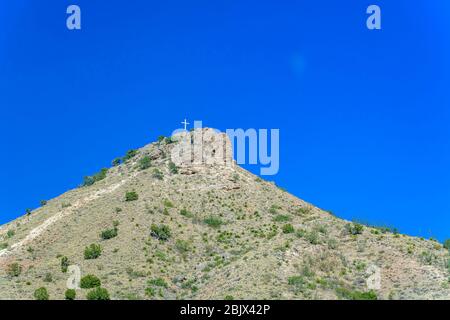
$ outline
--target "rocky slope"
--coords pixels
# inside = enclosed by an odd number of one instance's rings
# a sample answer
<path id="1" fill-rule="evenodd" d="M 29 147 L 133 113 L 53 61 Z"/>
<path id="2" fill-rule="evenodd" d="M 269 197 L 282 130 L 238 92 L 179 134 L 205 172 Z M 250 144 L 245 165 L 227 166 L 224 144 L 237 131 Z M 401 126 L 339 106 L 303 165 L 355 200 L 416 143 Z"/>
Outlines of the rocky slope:
<path id="1" fill-rule="evenodd" d="M 358 225 L 338 218 L 297 198 L 235 165 L 196 165 L 176 166 L 170 161 L 171 150 L 179 144 L 167 138 L 126 155 L 124 162 L 85 181 L 87 185 L 70 191 L 48 202 L 40 208 L 0 228 L 0 299 L 34 299 L 35 289 L 45 287 L 51 299 L 64 299 L 69 272 L 64 272 L 68 265 L 78 265 L 83 277 L 89 274 L 97 276 L 112 299 L 374 299 L 449 299 L 449 252 L 437 242 L 398 234 L 384 229 Z M 370 291 L 367 284 L 371 270 L 380 270 L 381 286 Z M 85 248 L 96 243 L 102 248 L 98 256 L 85 254 Z M 85 299 L 90 289 L 77 289 L 75 299 Z"/>

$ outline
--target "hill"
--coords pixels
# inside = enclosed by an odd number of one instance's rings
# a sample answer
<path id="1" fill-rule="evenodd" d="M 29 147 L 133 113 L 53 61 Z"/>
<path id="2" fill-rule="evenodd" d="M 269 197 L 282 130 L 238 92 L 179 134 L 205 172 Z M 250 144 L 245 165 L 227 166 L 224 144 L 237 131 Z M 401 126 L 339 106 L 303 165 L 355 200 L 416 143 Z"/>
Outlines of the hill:
<path id="1" fill-rule="evenodd" d="M 78 265 L 82 276 L 94 275 L 83 279 L 82 286 L 95 287 L 100 283 L 113 299 L 449 299 L 449 253 L 439 242 L 402 235 L 388 229 L 366 226 L 340 219 L 296 197 L 236 165 L 205 164 L 175 165 L 169 156 L 179 143 L 176 139 L 164 138 L 114 161 L 114 166 L 85 179 L 84 185 L 47 202 L 41 207 L 1 227 L 0 232 L 0 299 L 34 299 L 43 295 L 35 291 L 44 287 L 50 299 L 64 299 L 69 265 Z M 76 289 L 76 299 L 85 299 L 92 289 Z M 369 279 L 374 280 L 374 289 L 366 286 Z M 382 281 L 376 287 L 377 273 Z"/>

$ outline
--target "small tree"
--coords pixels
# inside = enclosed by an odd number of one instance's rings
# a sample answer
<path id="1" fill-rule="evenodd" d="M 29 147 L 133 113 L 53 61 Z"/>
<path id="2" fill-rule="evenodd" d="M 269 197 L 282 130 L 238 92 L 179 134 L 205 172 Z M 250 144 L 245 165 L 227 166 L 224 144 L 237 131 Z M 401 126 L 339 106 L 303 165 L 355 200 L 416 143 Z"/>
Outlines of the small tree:
<path id="1" fill-rule="evenodd" d="M 91 244 L 91 245 L 85 248 L 84 254 L 84 258 L 88 260 L 90 259 L 94 259 L 98 258 L 101 254 L 102 253 L 102 249 L 100 245 L 96 244 Z"/>
<path id="2" fill-rule="evenodd" d="M 47 289 L 44 287 L 38 288 L 40 289 L 35 290 L 34 294 L 34 298 L 37 300 L 49 300 L 49 295 Z"/>
<path id="3" fill-rule="evenodd" d="M 45 200 L 41 200 L 40 203 L 41 206 L 43 206 L 47 205 L 47 201 Z"/>

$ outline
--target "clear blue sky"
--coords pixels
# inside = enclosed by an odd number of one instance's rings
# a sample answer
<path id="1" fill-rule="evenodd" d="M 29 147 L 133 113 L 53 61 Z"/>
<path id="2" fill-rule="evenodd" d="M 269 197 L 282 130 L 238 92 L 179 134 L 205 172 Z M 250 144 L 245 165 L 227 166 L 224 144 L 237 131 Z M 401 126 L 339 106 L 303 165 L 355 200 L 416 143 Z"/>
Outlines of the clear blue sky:
<path id="1" fill-rule="evenodd" d="M 0 133 L 2 149 L 0 159 L 0 224 L 23 214 L 26 208 L 36 208 L 40 200 L 52 198 L 79 184 L 83 176 L 94 173 L 131 148 L 139 147 L 171 132 L 186 117 L 216 128 L 280 128 L 280 173 L 272 179 L 296 195 L 342 217 L 395 226 L 405 233 L 443 239 L 450 238 L 450 4 L 448 0 L 298 1 L 169 1 L 15 0 L 0 2 Z M 382 9 L 382 31 L 370 31 L 365 27 L 366 7 L 377 3 Z M 77 3 L 82 9 L 82 31 L 66 30 L 66 7 Z"/>

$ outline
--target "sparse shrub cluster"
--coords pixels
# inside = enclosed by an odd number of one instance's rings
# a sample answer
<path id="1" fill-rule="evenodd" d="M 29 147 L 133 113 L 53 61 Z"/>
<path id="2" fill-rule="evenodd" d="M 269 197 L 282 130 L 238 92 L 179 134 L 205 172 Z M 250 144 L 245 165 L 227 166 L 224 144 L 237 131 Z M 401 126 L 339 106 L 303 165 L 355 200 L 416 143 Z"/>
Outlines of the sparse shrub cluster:
<path id="1" fill-rule="evenodd" d="M 186 253 L 186 252 L 190 251 L 190 246 L 189 242 L 184 240 L 178 239 L 175 244 L 175 248 L 181 253 Z"/>
<path id="2" fill-rule="evenodd" d="M 291 217 L 287 215 L 277 214 L 279 215 L 276 215 L 273 219 L 274 222 L 286 222 L 291 221 Z"/>
<path id="3" fill-rule="evenodd" d="M 350 223 L 345 226 L 346 231 L 351 235 L 355 235 L 362 234 L 364 227 L 362 224 L 356 223 Z"/>
<path id="4" fill-rule="evenodd" d="M 353 300 L 377 300 L 378 298 L 376 293 L 372 290 L 371 290 L 367 292 L 363 292 L 355 290 L 351 290 L 346 288 L 339 287 L 335 289 L 338 296 L 344 299 Z"/>
<path id="5" fill-rule="evenodd" d="M 10 264 L 7 269 L 7 274 L 12 277 L 18 277 L 22 272 L 22 267 L 19 263 L 15 262 L 15 263 Z"/>
<path id="6" fill-rule="evenodd" d="M 283 233 L 287 234 L 292 233 L 294 233 L 294 228 L 292 224 L 286 224 L 284 225 L 283 225 L 282 229 Z"/>
<path id="7" fill-rule="evenodd" d="M 115 226 L 114 228 L 105 230 L 101 232 L 100 237 L 104 240 L 112 239 L 118 235 L 118 230 Z"/>
<path id="8" fill-rule="evenodd" d="M 125 162 L 133 158 L 137 155 L 138 151 L 134 149 L 130 149 L 132 150 L 128 150 L 125 155 L 122 159 L 122 162 Z"/>
<path id="9" fill-rule="evenodd" d="M 145 170 L 151 167 L 152 163 L 151 164 L 151 160 L 149 156 L 143 156 L 139 161 L 139 169 L 141 170 Z"/>
<path id="10" fill-rule="evenodd" d="M 180 215 L 184 216 L 188 218 L 192 218 L 193 216 L 193 214 L 186 209 L 185 208 L 180 210 Z"/>
<path id="11" fill-rule="evenodd" d="M 163 180 L 164 176 L 164 174 L 157 168 L 155 168 L 152 173 L 152 177 L 159 180 Z"/>
<path id="12" fill-rule="evenodd" d="M 84 177 L 84 180 L 82 186 L 84 187 L 93 185 L 93 184 L 106 178 L 108 171 L 108 169 L 106 168 L 102 168 L 101 171 L 96 174 L 92 176 L 88 176 Z"/>
<path id="13" fill-rule="evenodd" d="M 219 228 L 223 223 L 222 219 L 220 217 L 211 215 L 203 220 L 204 223 L 209 226 L 213 228 Z"/>
<path id="14" fill-rule="evenodd" d="M 102 250 L 101 246 L 97 244 L 91 244 L 91 245 L 85 248 L 84 254 L 84 258 L 88 260 L 91 259 L 95 259 L 101 256 Z"/>
<path id="15" fill-rule="evenodd" d="M 166 241 L 171 237 L 171 233 L 170 228 L 166 225 L 159 225 L 152 224 L 151 227 L 151 236 L 157 239 L 162 241 Z"/>

